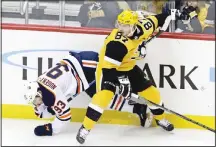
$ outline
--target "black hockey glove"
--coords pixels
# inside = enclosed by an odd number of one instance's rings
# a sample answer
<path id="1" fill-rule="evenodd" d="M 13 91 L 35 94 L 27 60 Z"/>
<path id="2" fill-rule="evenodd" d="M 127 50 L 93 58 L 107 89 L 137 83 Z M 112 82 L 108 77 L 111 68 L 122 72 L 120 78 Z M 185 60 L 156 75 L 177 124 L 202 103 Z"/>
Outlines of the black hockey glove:
<path id="1" fill-rule="evenodd" d="M 138 46 L 137 50 L 140 58 L 145 58 L 145 57 L 147 53 L 147 52 L 146 48 L 147 50 L 146 46 L 146 42 L 144 41 Z"/>
<path id="2" fill-rule="evenodd" d="M 52 128 L 52 124 L 49 123 L 44 125 L 38 126 L 34 129 L 34 132 L 37 137 L 38 136 L 52 136 L 53 131 Z"/>
<path id="3" fill-rule="evenodd" d="M 192 6 L 187 6 L 185 7 L 184 7 L 182 11 L 179 19 L 182 20 L 188 20 L 193 18 L 197 16 L 198 16 L 196 12 L 196 8 L 195 8 Z"/>
<path id="4" fill-rule="evenodd" d="M 120 84 L 119 87 L 119 94 L 123 96 L 125 99 L 129 100 L 131 97 L 131 91 L 132 91 L 130 82 L 127 76 L 123 75 L 123 76 L 118 77 L 118 80 Z"/>

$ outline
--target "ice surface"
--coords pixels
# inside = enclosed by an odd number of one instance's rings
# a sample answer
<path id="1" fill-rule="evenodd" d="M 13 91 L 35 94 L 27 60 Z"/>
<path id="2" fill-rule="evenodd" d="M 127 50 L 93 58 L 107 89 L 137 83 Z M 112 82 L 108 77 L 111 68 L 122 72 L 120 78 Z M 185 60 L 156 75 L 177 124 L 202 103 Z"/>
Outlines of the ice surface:
<path id="1" fill-rule="evenodd" d="M 215 145 L 215 134 L 209 131 L 202 130 L 184 129 L 176 129 L 172 132 L 167 132 L 159 128 L 144 128 L 137 126 L 110 125 L 109 125 L 97 124 L 95 128 L 91 131 L 88 137 L 84 146 L 97 146 L 101 145 L 112 146 L 119 146 L 123 145 L 128 146 L 174 146 L 190 145 L 197 146 L 211 146 Z M 66 127 L 62 133 L 54 136 L 50 136 L 42 137 L 35 136 L 33 130 L 37 125 L 41 125 L 48 122 L 43 120 L 30 120 L 8 119 L 2 119 L 2 145 L 12 145 L 37 146 L 41 145 L 48 146 L 75 146 L 79 145 L 76 140 L 76 135 L 81 123 L 71 123 Z"/>

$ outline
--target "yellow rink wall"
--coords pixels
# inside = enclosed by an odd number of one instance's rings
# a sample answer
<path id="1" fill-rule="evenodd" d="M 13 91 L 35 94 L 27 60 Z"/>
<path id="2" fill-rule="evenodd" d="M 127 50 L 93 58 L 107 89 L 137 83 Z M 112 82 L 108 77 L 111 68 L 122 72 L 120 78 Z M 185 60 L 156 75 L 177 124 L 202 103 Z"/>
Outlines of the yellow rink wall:
<path id="1" fill-rule="evenodd" d="M 140 123 L 138 118 L 137 115 L 126 112 L 122 112 L 110 110 L 106 110 L 103 115 L 99 121 L 99 123 L 112 124 L 130 125 L 134 125 L 139 126 Z M 32 107 L 27 105 L 4 104 L 3 104 L 2 107 L 2 117 L 5 118 L 26 119 L 35 119 L 40 120 L 42 119 L 36 117 L 36 115 L 34 115 L 34 111 Z M 191 128 L 202 129 L 204 128 L 198 126 L 179 117 L 175 115 L 171 114 L 167 114 L 166 116 L 168 120 L 170 120 L 175 126 L 175 128 Z M 213 116 L 204 116 L 184 115 L 192 119 L 212 128 L 215 129 L 215 117 Z M 71 108 L 72 120 L 70 121 L 75 122 L 82 122 L 86 112 L 86 109 L 82 108 Z M 156 126 L 154 121 L 152 126 Z"/>

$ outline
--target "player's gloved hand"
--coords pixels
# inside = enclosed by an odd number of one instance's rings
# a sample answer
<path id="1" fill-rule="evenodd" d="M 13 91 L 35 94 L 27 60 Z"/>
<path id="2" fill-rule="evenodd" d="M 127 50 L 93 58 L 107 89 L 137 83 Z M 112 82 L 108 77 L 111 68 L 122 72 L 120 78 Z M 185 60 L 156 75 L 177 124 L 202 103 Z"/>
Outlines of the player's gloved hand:
<path id="1" fill-rule="evenodd" d="M 123 75 L 123 76 L 118 77 L 118 80 L 120 84 L 119 89 L 119 94 L 121 95 L 126 99 L 130 99 L 131 97 L 131 91 L 132 91 L 130 82 L 127 76 Z"/>
<path id="2" fill-rule="evenodd" d="M 138 47 L 137 49 L 138 53 L 138 56 L 141 58 L 145 58 L 145 57 L 147 53 L 147 52 L 146 48 L 147 50 L 146 45 L 144 40 Z"/>
<path id="3" fill-rule="evenodd" d="M 52 128 L 52 124 L 49 123 L 44 125 L 38 126 L 34 129 L 34 132 L 37 137 L 38 136 L 52 136 L 53 132 Z"/>
<path id="4" fill-rule="evenodd" d="M 193 19 L 196 15 L 197 16 L 196 10 L 197 9 L 192 6 L 187 6 L 185 7 L 184 7 L 180 15 L 179 19 L 184 21 L 187 20 Z"/>

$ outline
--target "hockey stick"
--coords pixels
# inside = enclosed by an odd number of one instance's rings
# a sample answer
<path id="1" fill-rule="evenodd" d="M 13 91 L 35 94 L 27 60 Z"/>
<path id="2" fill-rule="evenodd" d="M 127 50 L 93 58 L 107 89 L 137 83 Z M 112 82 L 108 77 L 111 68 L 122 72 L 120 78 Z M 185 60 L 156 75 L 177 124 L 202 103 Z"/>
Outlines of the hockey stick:
<path id="1" fill-rule="evenodd" d="M 194 124 L 198 125 L 199 126 L 215 133 L 215 130 L 207 126 L 202 124 L 187 117 L 171 110 L 165 107 L 159 105 L 155 103 L 145 99 L 145 98 L 140 97 L 136 94 L 132 93 L 131 101 L 132 100 L 136 102 L 141 104 L 145 104 L 149 103 L 166 111 L 176 115 L 188 121 L 193 123 Z"/>

